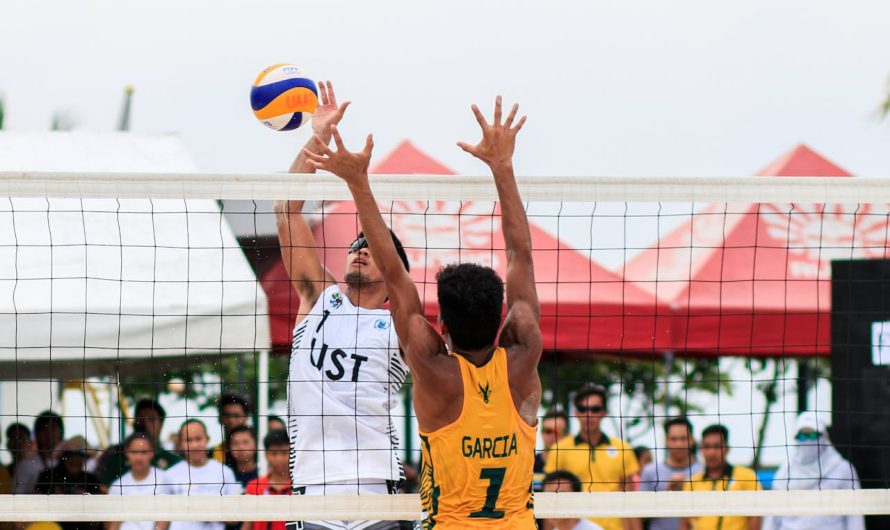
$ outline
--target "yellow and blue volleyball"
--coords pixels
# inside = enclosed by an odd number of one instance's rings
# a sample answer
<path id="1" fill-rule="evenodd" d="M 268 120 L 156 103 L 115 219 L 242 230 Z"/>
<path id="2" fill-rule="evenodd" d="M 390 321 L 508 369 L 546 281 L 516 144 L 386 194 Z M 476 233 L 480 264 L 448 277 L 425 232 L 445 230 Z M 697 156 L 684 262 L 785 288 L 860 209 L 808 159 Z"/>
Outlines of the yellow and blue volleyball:
<path id="1" fill-rule="evenodd" d="M 268 67 L 259 74 L 252 86 L 250 96 L 252 110 L 259 121 L 270 128 L 279 131 L 294 130 L 310 120 L 312 114 L 318 106 L 318 89 L 316 84 L 300 67 L 283 63 Z"/>

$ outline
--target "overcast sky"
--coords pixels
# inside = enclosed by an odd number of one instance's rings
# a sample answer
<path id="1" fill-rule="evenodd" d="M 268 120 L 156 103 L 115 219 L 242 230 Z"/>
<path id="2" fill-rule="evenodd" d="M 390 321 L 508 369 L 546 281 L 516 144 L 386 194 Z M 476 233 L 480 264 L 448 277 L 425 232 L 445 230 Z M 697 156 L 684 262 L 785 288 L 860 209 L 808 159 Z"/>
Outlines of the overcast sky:
<path id="1" fill-rule="evenodd" d="M 125 84 L 136 86 L 131 129 L 140 132 L 180 132 L 202 171 L 283 171 L 309 131 L 278 133 L 261 126 L 251 115 L 248 100 L 249 85 L 262 67 L 282 61 L 301 65 L 318 79 L 333 79 L 340 97 L 354 102 L 342 127 L 352 146 L 369 131 L 375 133 L 379 157 L 405 138 L 461 173 L 482 174 L 483 167 L 453 146 L 456 140 L 475 140 L 479 135 L 468 106 L 477 101 L 487 110 L 496 93 L 521 104 L 529 119 L 518 146 L 517 172 L 526 175 L 750 175 L 799 142 L 805 142 L 858 175 L 890 176 L 890 125 L 880 123 L 875 115 L 890 76 L 890 2 L 883 0 L 748 0 L 740 2 L 640 0 L 526 1 L 300 1 L 162 0 L 142 1 L 0 0 L 0 90 L 7 102 L 6 130 L 18 131 L 46 130 L 54 110 L 69 112 L 84 129 L 108 132 L 115 127 Z"/>

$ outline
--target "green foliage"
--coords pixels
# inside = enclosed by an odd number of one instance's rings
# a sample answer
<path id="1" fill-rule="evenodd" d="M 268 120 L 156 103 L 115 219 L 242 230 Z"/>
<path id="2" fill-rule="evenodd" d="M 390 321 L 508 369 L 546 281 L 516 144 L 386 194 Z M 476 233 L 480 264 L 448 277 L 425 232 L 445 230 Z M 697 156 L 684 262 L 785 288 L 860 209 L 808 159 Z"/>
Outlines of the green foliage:
<path id="1" fill-rule="evenodd" d="M 222 356 L 218 359 L 198 363 L 186 369 L 159 369 L 150 373 L 121 377 L 121 390 L 131 403 L 135 400 L 147 395 L 156 395 L 165 391 L 172 380 L 184 381 L 184 397 L 195 401 L 201 410 L 215 407 L 217 398 L 223 393 L 234 392 L 246 396 L 252 404 L 256 404 L 257 388 L 257 368 L 260 355 L 252 352 L 239 355 Z M 270 356 L 269 403 L 286 398 L 286 385 L 288 366 L 288 356 Z"/>
<path id="2" fill-rule="evenodd" d="M 4 99 L 0 96 L 0 130 L 4 129 L 3 128 L 4 119 L 5 115 L 5 103 Z"/>
<path id="3" fill-rule="evenodd" d="M 732 395 L 731 383 L 727 374 L 721 371 L 717 359 L 701 358 L 680 358 L 672 360 L 668 370 L 662 358 L 641 359 L 612 357 L 606 357 L 591 361 L 579 361 L 546 359 L 541 362 L 539 371 L 544 391 L 543 406 L 560 405 L 568 411 L 569 401 L 574 392 L 582 386 L 589 383 L 599 384 L 609 389 L 611 395 L 621 394 L 623 403 L 633 401 L 632 410 L 626 407 L 622 411 L 623 428 L 630 429 L 652 424 L 656 416 L 664 414 L 664 407 L 667 402 L 669 413 L 673 415 L 698 413 L 704 410 L 700 400 L 688 399 L 688 392 L 702 392 L 714 395 L 721 394 Z"/>

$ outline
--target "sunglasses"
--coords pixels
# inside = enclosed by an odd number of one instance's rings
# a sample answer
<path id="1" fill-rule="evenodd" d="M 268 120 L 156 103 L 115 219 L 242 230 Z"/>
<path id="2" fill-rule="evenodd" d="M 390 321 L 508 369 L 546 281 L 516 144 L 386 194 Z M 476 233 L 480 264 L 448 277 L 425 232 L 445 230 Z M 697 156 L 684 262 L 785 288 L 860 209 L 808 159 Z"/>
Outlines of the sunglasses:
<path id="1" fill-rule="evenodd" d="M 817 441 L 820 437 L 820 432 L 800 432 L 795 436 L 795 440 L 800 442 L 811 441 Z"/>
<path id="2" fill-rule="evenodd" d="M 369 244 L 366 238 L 363 236 L 356 239 L 350 246 L 348 252 L 350 254 L 355 253 L 361 250 L 369 247 Z"/>
<path id="3" fill-rule="evenodd" d="M 601 413 L 606 409 L 600 405 L 594 405 L 592 406 L 576 406 L 576 410 L 580 413 Z"/>

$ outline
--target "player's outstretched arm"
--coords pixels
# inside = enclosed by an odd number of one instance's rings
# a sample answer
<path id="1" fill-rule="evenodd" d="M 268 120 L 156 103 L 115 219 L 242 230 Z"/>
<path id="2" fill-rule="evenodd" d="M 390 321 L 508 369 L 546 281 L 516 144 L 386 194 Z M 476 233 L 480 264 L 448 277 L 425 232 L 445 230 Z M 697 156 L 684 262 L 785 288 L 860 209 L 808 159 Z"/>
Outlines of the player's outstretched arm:
<path id="1" fill-rule="evenodd" d="M 324 267 L 318 258 L 316 251 L 316 241 L 308 224 L 301 214 L 305 201 L 277 201 L 275 205 L 276 221 L 283 262 L 295 289 L 300 297 L 300 313 L 305 314 L 314 304 L 320 294 L 329 286 L 336 283 L 334 278 Z M 332 83 L 328 81 L 319 83 L 321 103 L 313 115 L 312 124 L 313 132 L 326 144 L 330 142 L 331 136 L 330 127 L 340 122 L 350 102 L 345 102 L 338 106 Z M 306 151 L 316 152 L 314 138 L 310 140 L 300 152 L 289 169 L 289 173 L 315 173 L 315 167 L 307 162 Z"/>
<path id="2" fill-rule="evenodd" d="M 507 263 L 506 272 L 506 299 L 508 312 L 500 338 L 500 345 L 510 350 L 512 355 L 519 363 L 521 369 L 531 371 L 536 370 L 542 347 L 540 328 L 540 307 L 535 284 L 530 231 L 526 214 L 519 193 L 514 174 L 512 160 L 516 137 L 526 120 L 525 115 L 514 124 L 519 105 L 514 104 L 506 120 L 502 121 L 502 99 L 499 95 L 496 99 L 493 121 L 489 124 L 475 104 L 471 108 L 482 130 L 483 139 L 475 145 L 458 142 L 459 147 L 487 164 L 492 171 L 500 202 Z"/>
<path id="3" fill-rule="evenodd" d="M 365 236 L 368 240 L 374 261 L 383 275 L 400 344 L 406 353 L 406 360 L 413 371 L 424 371 L 428 366 L 428 360 L 444 349 L 442 340 L 423 315 L 423 307 L 415 285 L 398 255 L 391 237 L 381 215 L 369 184 L 368 171 L 373 145 L 372 136 L 368 136 L 363 150 L 357 153 L 349 152 L 345 147 L 335 125 L 331 130 L 338 151 L 329 149 L 320 138 L 316 138 L 314 147 L 322 154 L 306 151 L 308 162 L 316 167 L 333 173 L 345 181 L 354 199 Z"/>

